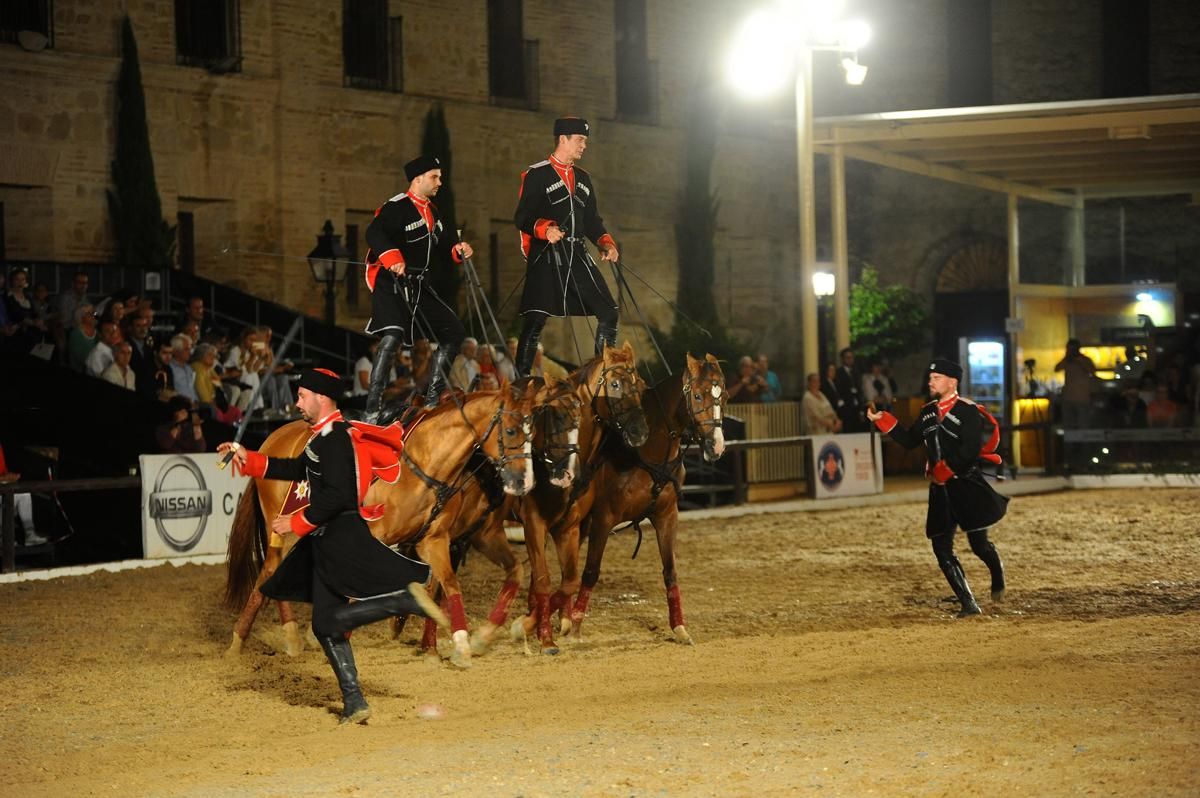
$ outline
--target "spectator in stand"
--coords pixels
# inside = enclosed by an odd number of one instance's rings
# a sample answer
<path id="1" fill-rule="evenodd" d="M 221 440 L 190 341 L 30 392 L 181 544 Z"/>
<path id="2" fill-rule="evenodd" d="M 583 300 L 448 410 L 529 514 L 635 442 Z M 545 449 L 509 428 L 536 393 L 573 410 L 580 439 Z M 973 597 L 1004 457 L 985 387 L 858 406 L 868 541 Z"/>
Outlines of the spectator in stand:
<path id="1" fill-rule="evenodd" d="M 1130 385 L 1115 396 L 1113 402 L 1114 426 L 1121 428 L 1143 428 L 1147 426 L 1147 407 L 1145 402 L 1141 399 L 1135 386 Z"/>
<path id="2" fill-rule="evenodd" d="M 479 373 L 479 364 L 476 359 L 478 351 L 478 341 L 472 337 L 465 337 L 462 342 L 459 353 L 451 366 L 448 383 L 451 388 L 466 391 L 472 390 L 476 379 Z"/>
<path id="3" fill-rule="evenodd" d="M 1077 339 L 1073 338 L 1068 340 L 1064 357 L 1056 365 L 1054 371 L 1064 371 L 1064 380 L 1061 395 L 1062 421 L 1064 427 L 1070 429 L 1086 428 L 1090 425 L 1092 380 L 1096 371 L 1095 363 L 1086 355 L 1081 352 L 1081 342 Z"/>
<path id="4" fill-rule="evenodd" d="M 495 362 L 495 348 L 489 344 L 484 344 L 479 346 L 477 359 L 479 371 L 473 386 L 471 390 L 497 390 L 500 386 L 500 378 Z"/>
<path id="5" fill-rule="evenodd" d="M 26 354 L 37 344 L 44 340 L 46 333 L 46 324 L 38 319 L 34 311 L 33 301 L 27 292 L 29 277 L 25 270 L 17 268 L 9 272 L 8 289 L 4 294 L 3 299 L 9 324 L 16 327 L 16 331 L 9 339 L 10 348 Z"/>
<path id="6" fill-rule="evenodd" d="M 758 371 L 753 360 L 748 356 L 743 356 L 739 362 L 739 371 L 737 377 L 731 382 L 727 383 L 729 403 L 761 403 L 763 394 L 768 390 L 767 382 Z"/>
<path id="7" fill-rule="evenodd" d="M 833 363 L 828 363 L 825 369 L 825 375 L 821 383 L 821 391 L 835 410 L 835 412 L 839 411 L 843 403 L 838 392 L 836 385 L 837 366 Z"/>
<path id="8" fill-rule="evenodd" d="M 855 367 L 855 355 L 852 349 L 848 347 L 840 352 L 841 365 L 837 370 L 835 383 L 841 403 L 838 407 L 839 418 L 841 418 L 843 431 L 849 433 L 865 432 L 867 429 L 861 392 L 862 378 L 860 371 Z"/>
<path id="9" fill-rule="evenodd" d="M 266 365 L 260 375 L 264 383 L 263 388 L 264 404 L 270 407 L 273 411 L 272 415 L 279 417 L 290 413 L 295 402 L 288 375 L 294 370 L 294 364 L 289 359 L 276 363 L 272 345 L 273 330 L 265 325 L 257 328 L 256 350 L 260 353 Z"/>
<path id="10" fill-rule="evenodd" d="M 24 533 L 24 546 L 33 546 L 42 545 L 48 542 L 46 538 L 37 533 L 34 523 L 32 501 L 31 494 L 27 493 L 13 494 L 15 514 L 20 521 L 21 527 Z M 9 471 L 2 446 L 0 446 L 0 483 L 20 482 L 20 473 Z"/>
<path id="11" fill-rule="evenodd" d="M 1148 406 L 1151 402 L 1155 400 L 1156 392 L 1156 380 L 1153 372 L 1145 372 L 1139 379 L 1137 385 L 1137 392 L 1142 401 Z"/>
<path id="12" fill-rule="evenodd" d="M 169 364 L 171 371 L 173 388 L 177 395 L 185 397 L 193 403 L 199 401 L 195 389 L 195 373 L 189 364 L 192 351 L 192 343 L 189 337 L 181 333 L 175 335 L 171 340 L 171 360 Z"/>
<path id="13" fill-rule="evenodd" d="M 756 363 L 756 367 L 759 374 L 766 382 L 767 388 L 762 395 L 762 402 L 774 402 L 782 399 L 782 390 L 781 383 L 777 374 L 769 368 L 769 361 L 768 356 L 764 353 L 760 353 L 757 358 Z"/>
<path id="14" fill-rule="evenodd" d="M 567 377 L 567 371 L 552 358 L 545 356 L 544 351 L 544 346 L 539 342 L 536 350 L 532 368 L 531 375 L 545 378 L 548 376 L 561 381 Z"/>
<path id="15" fill-rule="evenodd" d="M 121 339 L 120 330 L 114 322 L 103 322 L 99 328 L 98 340 L 85 361 L 85 373 L 94 377 L 101 377 L 104 372 L 113 362 L 113 348 Z"/>
<path id="16" fill-rule="evenodd" d="M 891 411 L 894 400 L 894 395 L 887 376 L 883 372 L 883 362 L 876 360 L 871 363 L 870 372 L 862 377 L 862 395 L 864 403 L 869 406 L 873 403 L 877 411 Z"/>
<path id="17" fill-rule="evenodd" d="M 157 345 L 154 366 L 153 382 L 155 397 L 160 401 L 165 402 L 175 396 L 173 372 L 171 366 L 173 355 L 172 344 L 168 341 Z"/>
<path id="18" fill-rule="evenodd" d="M 505 351 L 494 350 L 494 360 L 498 377 L 511 383 L 516 380 L 515 357 L 518 341 L 516 337 L 507 338 Z"/>
<path id="19" fill-rule="evenodd" d="M 148 398 L 155 398 L 155 384 L 154 380 L 156 344 L 150 332 L 150 318 L 139 311 L 126 314 L 122 321 L 122 338 L 131 348 L 131 358 L 130 365 L 135 375 L 138 393 Z"/>
<path id="20" fill-rule="evenodd" d="M 125 289 L 120 289 L 105 299 L 103 307 L 97 309 L 101 323 L 109 320 L 119 325 L 127 312 L 127 300 L 133 293 Z"/>
<path id="21" fill-rule="evenodd" d="M 103 379 L 113 384 L 131 391 L 136 391 L 136 375 L 131 365 L 132 347 L 128 342 L 118 341 L 112 347 L 113 361 L 100 375 Z"/>
<path id="22" fill-rule="evenodd" d="M 1149 427 L 1172 427 L 1177 426 L 1177 422 L 1180 415 L 1180 407 L 1170 396 L 1169 386 L 1164 383 L 1156 386 L 1155 398 L 1147 405 L 1146 413 L 1147 423 Z"/>
<path id="23" fill-rule="evenodd" d="M 194 296 L 189 299 L 182 312 L 178 328 L 178 332 L 187 332 L 186 328 L 194 325 L 197 333 L 193 338 L 193 343 L 198 342 L 201 335 L 207 333 L 210 326 L 210 322 L 206 315 L 204 299 L 198 296 Z"/>
<path id="24" fill-rule="evenodd" d="M 810 373 L 806 379 L 807 388 L 802 400 L 801 429 L 801 435 L 817 435 L 837 433 L 841 430 L 842 423 L 834 409 L 821 389 L 821 377 L 816 373 Z"/>
<path id="25" fill-rule="evenodd" d="M 194 347 L 200 342 L 201 338 L 200 326 L 191 320 L 187 320 L 179 329 L 178 334 L 182 334 L 187 336 Z"/>
<path id="26" fill-rule="evenodd" d="M 98 337 L 96 329 L 96 317 L 93 306 L 85 303 L 76 309 L 73 323 L 67 334 L 67 352 L 68 364 L 72 369 L 84 373 L 87 360 L 92 350 L 98 343 Z"/>
<path id="27" fill-rule="evenodd" d="M 261 395 L 256 400 L 252 409 L 249 402 L 260 380 L 258 369 L 265 365 L 259 354 L 261 347 L 256 347 L 257 333 L 255 327 L 246 327 L 241 333 L 238 344 L 231 347 L 223 362 L 223 380 L 235 382 L 240 390 L 237 404 L 246 413 L 264 406 Z"/>
<path id="28" fill-rule="evenodd" d="M 89 278 L 86 272 L 80 271 L 75 274 L 70 289 L 59 296 L 58 303 L 58 316 L 64 328 L 68 330 L 78 325 L 77 310 L 84 304 L 91 304 L 87 294 L 89 283 Z"/>
<path id="29" fill-rule="evenodd" d="M 44 283 L 37 283 L 33 288 L 31 296 L 32 307 L 35 318 L 42 323 L 44 329 L 48 329 L 53 320 L 52 317 L 53 313 L 50 305 L 49 294 L 49 287 Z"/>
<path id="30" fill-rule="evenodd" d="M 198 399 L 198 409 L 207 413 L 217 421 L 227 424 L 235 424 L 242 416 L 242 412 L 236 404 L 231 404 L 222 384 L 222 380 L 217 370 L 217 348 L 211 343 L 200 343 L 196 348 L 190 365 L 195 373 L 195 388 Z"/>
<path id="31" fill-rule="evenodd" d="M 203 452 L 206 448 L 200 416 L 195 410 L 191 401 L 184 396 L 174 396 L 167 403 L 170 417 L 166 423 L 158 426 L 155 431 L 156 439 L 161 452 L 176 454 Z"/>

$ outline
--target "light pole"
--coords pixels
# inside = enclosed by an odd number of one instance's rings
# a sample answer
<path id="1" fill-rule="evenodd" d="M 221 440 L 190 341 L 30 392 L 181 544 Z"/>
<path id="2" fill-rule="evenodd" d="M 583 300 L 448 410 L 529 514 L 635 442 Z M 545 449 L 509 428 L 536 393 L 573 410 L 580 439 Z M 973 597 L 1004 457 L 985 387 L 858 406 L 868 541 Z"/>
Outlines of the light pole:
<path id="1" fill-rule="evenodd" d="M 326 220 L 321 233 L 317 237 L 317 244 L 307 257 L 314 280 L 325 285 L 324 297 L 325 301 L 324 320 L 326 324 L 332 326 L 336 324 L 336 299 L 335 286 L 345 275 L 349 254 L 340 241 L 341 235 L 335 234 L 331 220 Z"/>
<path id="2" fill-rule="evenodd" d="M 812 67 L 814 51 L 828 51 L 842 55 L 841 62 L 848 83 L 859 86 L 866 77 L 866 67 L 858 63 L 857 52 L 870 39 L 870 28 L 861 21 L 842 21 L 837 19 L 838 3 L 831 0 L 778 0 L 771 8 L 757 12 L 747 19 L 736 40 L 729 61 L 730 79 L 743 94 L 764 96 L 780 88 L 789 76 L 794 78 L 799 205 L 801 334 L 802 338 L 802 374 L 820 372 L 817 297 L 814 287 L 814 277 L 817 271 L 812 98 Z M 848 279 L 842 254 L 835 269 L 843 287 L 842 295 L 837 297 L 835 317 L 841 338 L 843 324 L 848 331 Z"/>

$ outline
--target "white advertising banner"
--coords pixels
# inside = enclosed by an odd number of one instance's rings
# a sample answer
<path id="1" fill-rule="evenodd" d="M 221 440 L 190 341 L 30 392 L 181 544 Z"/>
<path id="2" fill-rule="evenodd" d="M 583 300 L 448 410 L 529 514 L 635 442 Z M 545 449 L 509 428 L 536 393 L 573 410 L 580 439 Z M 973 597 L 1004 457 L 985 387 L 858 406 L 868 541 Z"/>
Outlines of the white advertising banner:
<path id="1" fill-rule="evenodd" d="M 238 503 L 248 483 L 248 477 L 232 475 L 233 468 L 222 470 L 216 466 L 221 456 L 215 453 L 186 455 L 144 455 L 139 458 L 142 481 L 143 556 L 147 559 L 225 553 Z"/>
<path id="2" fill-rule="evenodd" d="M 881 437 L 871 433 L 844 434 L 816 436 L 811 437 L 810 463 L 811 473 L 815 477 L 809 480 L 811 495 L 817 499 L 876 494 L 883 492 L 883 477 Z"/>

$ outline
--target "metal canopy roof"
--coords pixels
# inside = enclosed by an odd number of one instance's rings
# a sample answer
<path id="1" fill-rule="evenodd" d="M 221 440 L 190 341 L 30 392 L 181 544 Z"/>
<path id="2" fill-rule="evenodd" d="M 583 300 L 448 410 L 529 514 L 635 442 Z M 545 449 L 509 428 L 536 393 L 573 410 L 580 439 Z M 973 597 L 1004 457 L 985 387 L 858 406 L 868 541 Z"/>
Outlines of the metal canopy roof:
<path id="1" fill-rule="evenodd" d="M 880 113 L 858 116 L 816 118 L 813 125 L 815 151 L 830 154 L 840 151 L 845 157 L 1058 205 L 1073 206 L 1082 198 L 1200 193 L 1200 93 L 1154 97 Z"/>

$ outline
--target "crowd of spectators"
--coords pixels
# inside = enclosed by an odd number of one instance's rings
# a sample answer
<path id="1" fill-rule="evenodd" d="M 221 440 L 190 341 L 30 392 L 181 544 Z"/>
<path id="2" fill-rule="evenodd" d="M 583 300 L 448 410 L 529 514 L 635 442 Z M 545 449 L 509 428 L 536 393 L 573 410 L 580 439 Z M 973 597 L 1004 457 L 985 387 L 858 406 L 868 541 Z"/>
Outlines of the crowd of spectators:
<path id="1" fill-rule="evenodd" d="M 1109 428 L 1186 427 L 1200 424 L 1200 334 L 1194 334 L 1192 342 L 1185 341 L 1150 356 L 1158 347 L 1139 348 L 1133 345 L 1126 346 L 1124 359 L 1116 365 L 1111 382 L 1097 379 L 1097 366 L 1082 350 L 1077 338 L 1068 341 L 1063 359 L 1056 364 L 1055 371 L 1063 373 L 1063 385 L 1059 398 L 1062 426 L 1069 428 L 1105 427 Z"/>

